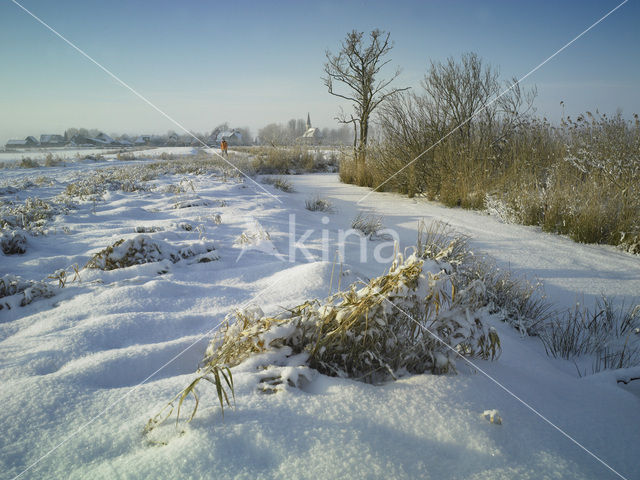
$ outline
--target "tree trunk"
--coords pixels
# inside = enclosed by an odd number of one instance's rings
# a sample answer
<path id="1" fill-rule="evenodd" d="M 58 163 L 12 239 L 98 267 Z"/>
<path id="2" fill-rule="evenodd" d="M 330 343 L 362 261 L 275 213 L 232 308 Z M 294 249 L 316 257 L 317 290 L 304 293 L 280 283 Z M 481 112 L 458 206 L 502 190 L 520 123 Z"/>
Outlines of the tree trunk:
<path id="1" fill-rule="evenodd" d="M 367 182 L 366 175 L 366 148 L 368 133 L 368 117 L 363 117 L 360 122 L 360 134 L 358 146 L 356 165 L 357 169 L 357 184 L 364 187 Z"/>

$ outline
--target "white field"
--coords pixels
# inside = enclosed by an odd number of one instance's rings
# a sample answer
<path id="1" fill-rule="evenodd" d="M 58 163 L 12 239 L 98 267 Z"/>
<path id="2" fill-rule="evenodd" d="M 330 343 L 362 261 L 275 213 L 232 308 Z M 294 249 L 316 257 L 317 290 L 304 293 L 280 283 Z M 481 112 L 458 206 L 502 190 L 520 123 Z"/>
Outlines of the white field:
<path id="1" fill-rule="evenodd" d="M 152 158 L 157 157 L 165 153 L 170 154 L 183 155 L 195 153 L 194 147 L 164 147 L 150 148 L 142 150 L 115 146 L 107 148 L 56 148 L 19 150 L 0 152 L 0 163 L 4 163 L 9 164 L 19 162 L 24 158 L 30 158 L 34 160 L 43 161 L 50 154 L 57 158 L 72 161 L 76 161 L 88 155 L 102 155 L 109 159 L 115 159 L 118 151 L 129 152 L 138 158 Z"/>
<path id="2" fill-rule="evenodd" d="M 81 202 L 76 210 L 50 220 L 48 236 L 29 237 L 25 255 L 0 256 L 0 275 L 13 274 L 39 281 L 61 268 L 85 264 L 93 254 L 120 238 L 132 238 L 136 226 L 159 226 L 164 230 L 147 235 L 179 246 L 213 240 L 219 260 L 207 263 L 147 264 L 109 272 L 81 270 L 81 282 L 70 283 L 53 297 L 0 313 L 0 478 L 95 479 L 128 478 L 341 478 L 596 479 L 621 478 L 478 371 L 463 367 L 457 376 L 416 375 L 380 386 L 318 375 L 305 390 L 288 387 L 273 396 L 256 392 L 259 376 L 250 362 L 235 369 L 236 409 L 227 409 L 222 420 L 214 388 L 201 387 L 201 408 L 191 424 L 162 429 L 167 446 L 150 446 L 141 434 L 145 422 L 193 379 L 213 329 L 235 308 L 255 302 L 268 313 L 328 294 L 338 229 L 348 229 L 357 211 L 384 214 L 384 225 L 398 230 L 402 248 L 415 244 L 417 220 L 444 219 L 461 232 L 472 235 L 474 250 L 492 255 L 501 266 L 543 281 L 548 298 L 559 308 L 570 308 L 577 298 L 589 305 L 598 294 L 614 295 L 630 304 L 640 293 L 640 258 L 607 247 L 580 245 L 534 228 L 502 224 L 493 217 L 388 194 L 372 194 L 360 205 L 356 204 L 368 190 L 340 184 L 335 174 L 289 176 L 297 191 L 289 195 L 262 184 L 277 200 L 249 181 L 226 180 L 216 175 L 163 177 L 153 183 L 159 187 L 149 192 L 109 192 L 101 202 Z M 640 389 L 619 387 L 615 379 L 624 372 L 609 372 L 578 378 L 573 362 L 548 358 L 537 338 L 523 338 L 508 325 L 496 323 L 504 354 L 496 362 L 476 362 L 479 367 L 627 479 L 640 478 Z M 22 201 L 28 197 L 50 198 L 62 191 L 68 182 L 110 162 L 33 170 L 2 170 L 0 184 L 28 187 L 0 199 Z M 367 257 L 360 261 L 360 239 L 350 236 L 345 251 L 343 284 L 382 273 L 387 266 L 375 262 L 370 253 L 382 242 L 368 242 Z M 297 249 L 294 263 L 289 255 L 291 215 L 295 215 L 297 241 L 312 229 L 305 242 L 312 259 Z M 304 200 L 315 194 L 330 199 L 336 210 L 330 214 L 305 211 Z M 269 231 L 271 243 L 264 241 L 246 251 L 235 241 L 244 232 L 254 232 Z M 176 195 L 162 192 L 163 185 L 192 183 L 196 191 Z M 490 424 L 481 413 L 497 408 L 503 425 Z M 174 209 L 176 202 L 200 199 L 201 206 Z M 26 178 L 51 177 L 52 184 L 29 185 Z M 323 228 L 332 243 L 323 261 Z M 183 221 L 195 226 L 191 232 L 178 227 Z M 640 376 L 639 367 L 623 375 Z"/>

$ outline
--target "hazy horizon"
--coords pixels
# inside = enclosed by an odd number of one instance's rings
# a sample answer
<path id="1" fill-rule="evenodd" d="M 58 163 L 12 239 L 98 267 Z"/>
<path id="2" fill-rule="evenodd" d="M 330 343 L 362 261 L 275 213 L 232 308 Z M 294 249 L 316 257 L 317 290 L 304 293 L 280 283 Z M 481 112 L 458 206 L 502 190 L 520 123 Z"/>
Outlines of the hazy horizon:
<path id="1" fill-rule="evenodd" d="M 326 49 L 336 52 L 346 33 L 354 29 L 367 32 L 377 27 L 390 32 L 395 45 L 391 53 L 391 67 L 400 66 L 404 70 L 394 85 L 418 87 L 430 59 L 436 61 L 475 50 L 485 61 L 500 68 L 503 79 L 521 77 L 621 2 L 616 1 L 555 3 L 484 2 L 364 2 L 246 2 L 230 8 L 228 3 L 172 2 L 51 2 L 27 0 L 19 2 L 191 131 L 208 132 L 221 123 L 250 128 L 254 137 L 267 123 L 281 123 L 310 114 L 313 126 L 335 128 L 339 106 L 349 106 L 328 94 L 321 79 Z M 69 127 L 97 128 L 107 133 L 165 133 L 179 128 L 128 91 L 10 1 L 0 4 L 0 61 L 3 67 L 0 97 L 0 146 L 9 139 L 48 133 L 62 133 Z M 524 86 L 538 86 L 537 113 L 557 122 L 561 114 L 560 100 L 564 102 L 567 115 L 594 109 L 609 113 L 621 108 L 627 117 L 640 110 L 640 63 L 635 50 L 640 41 L 637 25 L 640 15 L 637 3 L 628 2 L 526 80 Z"/>

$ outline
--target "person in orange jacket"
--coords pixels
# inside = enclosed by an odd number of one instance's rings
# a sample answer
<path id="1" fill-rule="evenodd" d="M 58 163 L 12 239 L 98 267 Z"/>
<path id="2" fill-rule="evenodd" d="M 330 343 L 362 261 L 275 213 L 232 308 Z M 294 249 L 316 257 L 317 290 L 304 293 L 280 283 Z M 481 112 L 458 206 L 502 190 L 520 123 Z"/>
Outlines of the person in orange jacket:
<path id="1" fill-rule="evenodd" d="M 228 150 L 227 152 L 228 147 L 228 143 L 227 143 L 226 139 L 223 138 L 220 145 L 221 151 L 223 156 L 227 157 L 228 155 Z"/>

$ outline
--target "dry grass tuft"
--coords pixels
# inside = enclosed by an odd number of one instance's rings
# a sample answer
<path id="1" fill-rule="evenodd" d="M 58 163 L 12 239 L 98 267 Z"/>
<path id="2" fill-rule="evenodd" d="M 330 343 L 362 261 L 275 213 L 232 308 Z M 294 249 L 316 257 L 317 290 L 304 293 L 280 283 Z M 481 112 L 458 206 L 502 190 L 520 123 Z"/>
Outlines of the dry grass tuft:
<path id="1" fill-rule="evenodd" d="M 615 307 L 606 297 L 598 301 L 593 309 L 581 308 L 577 304 L 574 309 L 555 319 L 546 323 L 539 334 L 548 355 L 558 358 L 570 359 L 588 355 L 596 355 L 592 368 L 593 373 L 606 369 L 626 368 L 640 364 L 640 304 L 633 308 Z"/>
<path id="2" fill-rule="evenodd" d="M 434 222 L 428 225 L 423 222 L 418 227 L 418 254 L 423 258 L 427 258 L 437 261 L 446 271 L 451 273 L 456 288 L 467 288 L 471 285 L 476 285 L 475 294 L 480 305 L 489 307 L 491 312 L 498 315 L 509 324 L 519 329 L 522 334 L 536 335 L 540 327 L 551 315 L 550 308 L 540 291 L 541 284 L 531 284 L 526 279 L 513 275 L 510 271 L 501 269 L 491 260 L 475 256 L 469 249 L 469 237 L 454 231 L 449 225 L 441 222 Z"/>
<path id="3" fill-rule="evenodd" d="M 271 185 L 276 188 L 286 193 L 290 193 L 295 192 L 294 188 L 290 181 L 289 181 L 283 177 L 266 177 L 262 179 L 263 183 Z"/>
<path id="4" fill-rule="evenodd" d="M 347 290 L 334 295 L 324 302 L 312 300 L 292 308 L 277 316 L 266 316 L 257 306 L 245 309 L 228 316 L 225 323 L 217 332 L 207 349 L 203 365 L 194 381 L 182 391 L 157 415 L 148 422 L 144 432 L 148 433 L 170 416 L 177 400 L 179 409 L 185 399 L 192 394 L 196 402 L 189 419 L 195 415 L 200 400 L 195 388 L 203 379 L 214 384 L 221 408 L 230 404 L 228 391 L 234 393 L 231 368 L 258 354 L 269 354 L 268 364 L 290 365 L 294 358 L 321 373 L 375 383 L 384 382 L 402 375 L 428 372 L 438 374 L 456 372 L 455 361 L 457 356 L 493 359 L 498 357 L 501 350 L 499 338 L 495 330 L 486 327 L 476 312 L 477 305 L 472 290 L 463 289 L 456 293 L 452 279 L 445 271 L 434 274 L 424 269 L 424 261 L 413 255 L 405 260 L 399 255 L 388 273 L 372 280 L 367 284 L 354 284 Z"/>
<path id="5" fill-rule="evenodd" d="M 383 227 L 383 216 L 366 215 L 361 212 L 352 220 L 351 227 L 352 229 L 360 231 L 364 235 L 370 238 L 374 237 Z"/>
<path id="6" fill-rule="evenodd" d="M 329 213 L 334 211 L 333 205 L 328 199 L 320 197 L 318 194 L 312 197 L 305 200 L 305 207 L 307 210 L 314 211 L 328 212 Z"/>

